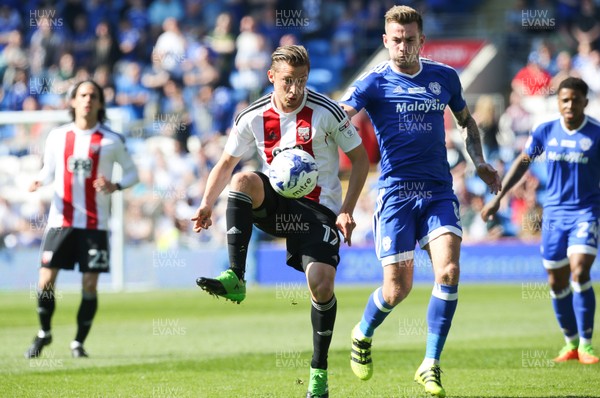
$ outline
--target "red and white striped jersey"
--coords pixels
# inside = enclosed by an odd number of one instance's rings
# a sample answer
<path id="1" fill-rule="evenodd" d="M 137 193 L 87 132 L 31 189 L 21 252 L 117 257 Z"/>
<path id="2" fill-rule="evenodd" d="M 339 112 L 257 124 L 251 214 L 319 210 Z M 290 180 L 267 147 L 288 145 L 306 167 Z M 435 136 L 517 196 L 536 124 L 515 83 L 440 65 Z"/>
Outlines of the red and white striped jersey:
<path id="1" fill-rule="evenodd" d="M 262 97 L 243 110 L 236 118 L 225 148 L 225 152 L 238 158 L 255 145 L 263 161 L 263 172 L 268 175 L 268 168 L 273 158 L 272 152 L 276 148 L 289 148 L 299 145 L 315 158 L 319 173 L 317 187 L 306 197 L 327 207 L 337 215 L 341 207 L 342 199 L 341 183 L 338 176 L 339 168 L 339 159 L 338 146 L 346 153 L 360 145 L 362 141 L 343 109 L 336 103 L 325 96 L 306 88 L 302 104 L 294 111 L 286 114 L 275 107 L 271 93 Z"/>
<path id="2" fill-rule="evenodd" d="M 54 193 L 49 215 L 48 228 L 69 227 L 91 229 L 108 230 L 110 202 L 110 193 L 96 192 L 92 182 L 101 176 L 111 179 L 114 163 L 119 163 L 123 170 L 123 176 L 119 183 L 123 189 L 133 185 L 138 181 L 137 169 L 126 149 L 123 136 L 109 129 L 105 125 L 98 124 L 89 130 L 80 130 L 73 122 L 52 130 L 47 137 L 44 155 L 44 164 L 38 179 L 44 184 L 53 183 Z"/>

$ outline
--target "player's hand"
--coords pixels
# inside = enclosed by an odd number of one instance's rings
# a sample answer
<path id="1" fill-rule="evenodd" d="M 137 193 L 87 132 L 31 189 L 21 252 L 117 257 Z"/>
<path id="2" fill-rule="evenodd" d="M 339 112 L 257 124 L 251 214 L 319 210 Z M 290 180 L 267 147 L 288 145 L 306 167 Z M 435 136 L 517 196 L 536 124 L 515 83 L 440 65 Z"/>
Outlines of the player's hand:
<path id="1" fill-rule="evenodd" d="M 30 192 L 35 192 L 38 188 L 42 186 L 42 185 L 41 181 L 33 181 L 29 187 L 28 190 Z"/>
<path id="2" fill-rule="evenodd" d="M 194 222 L 193 231 L 199 233 L 203 229 L 208 229 L 212 224 L 211 216 L 212 214 L 212 208 L 206 205 L 202 204 L 197 210 L 195 214 L 190 220 Z"/>
<path id="3" fill-rule="evenodd" d="M 351 246 L 351 237 L 353 230 L 356 226 L 356 224 L 352 216 L 348 213 L 342 213 L 337 216 L 336 225 L 342 234 L 344 238 L 344 242 Z"/>
<path id="4" fill-rule="evenodd" d="M 480 163 L 477 167 L 477 173 L 480 178 L 485 182 L 492 193 L 497 194 L 502 188 L 502 183 L 497 171 L 493 167 L 487 163 Z"/>
<path id="5" fill-rule="evenodd" d="M 101 175 L 97 179 L 93 181 L 93 187 L 95 188 L 96 192 L 102 192 L 108 194 L 110 194 L 114 192 L 117 188 L 116 184 L 113 183 Z"/>
<path id="6" fill-rule="evenodd" d="M 483 207 L 480 213 L 481 214 L 481 218 L 486 222 L 492 217 L 496 214 L 499 209 L 500 205 L 500 202 L 496 200 L 492 200 L 487 204 Z"/>

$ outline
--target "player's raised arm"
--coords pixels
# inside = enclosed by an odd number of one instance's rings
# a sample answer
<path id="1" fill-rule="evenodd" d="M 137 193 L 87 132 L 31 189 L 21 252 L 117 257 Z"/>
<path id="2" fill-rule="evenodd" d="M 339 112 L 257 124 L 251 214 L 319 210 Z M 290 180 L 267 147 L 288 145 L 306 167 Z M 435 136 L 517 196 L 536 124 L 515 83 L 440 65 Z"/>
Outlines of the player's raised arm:
<path id="1" fill-rule="evenodd" d="M 230 180 L 235 167 L 239 162 L 241 158 L 232 156 L 226 152 L 224 152 L 218 162 L 209 174 L 206 189 L 201 203 L 195 214 L 191 219 L 194 223 L 193 230 L 198 233 L 203 229 L 208 229 L 212 224 L 211 218 L 212 212 L 212 208 L 217 199 Z"/>
<path id="2" fill-rule="evenodd" d="M 502 188 L 501 180 L 497 172 L 492 166 L 485 162 L 482 147 L 479 130 L 475 121 L 466 106 L 460 112 L 454 112 L 454 115 L 460 128 L 461 128 L 467 151 L 476 167 L 478 176 L 487 184 L 492 193 L 498 193 Z"/>
<path id="3" fill-rule="evenodd" d="M 505 176 L 502 182 L 503 189 L 487 204 L 483 208 L 480 213 L 483 220 L 486 221 L 491 217 L 495 215 L 499 208 L 502 199 L 521 179 L 529 168 L 531 162 L 531 158 L 526 153 L 522 153 L 513 163 L 511 167 Z"/>

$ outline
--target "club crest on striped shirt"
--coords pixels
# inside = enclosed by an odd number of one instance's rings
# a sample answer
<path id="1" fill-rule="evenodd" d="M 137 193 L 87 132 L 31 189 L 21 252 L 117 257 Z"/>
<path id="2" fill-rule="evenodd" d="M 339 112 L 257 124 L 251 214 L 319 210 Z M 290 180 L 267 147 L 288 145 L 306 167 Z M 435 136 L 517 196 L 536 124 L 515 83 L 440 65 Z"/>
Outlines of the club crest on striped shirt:
<path id="1" fill-rule="evenodd" d="M 310 127 L 298 127 L 297 132 L 299 137 L 305 142 L 307 142 L 310 138 Z"/>

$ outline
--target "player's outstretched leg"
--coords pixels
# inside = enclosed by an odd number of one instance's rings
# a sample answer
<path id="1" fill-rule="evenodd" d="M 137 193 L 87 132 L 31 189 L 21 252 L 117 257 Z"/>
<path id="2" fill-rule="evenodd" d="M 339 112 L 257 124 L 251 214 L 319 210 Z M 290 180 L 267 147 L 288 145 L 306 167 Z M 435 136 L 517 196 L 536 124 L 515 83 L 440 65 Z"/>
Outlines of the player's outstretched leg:
<path id="1" fill-rule="evenodd" d="M 211 295 L 220 296 L 239 304 L 245 299 L 246 293 L 246 288 L 245 281 L 241 279 L 229 268 L 214 279 L 201 277 L 196 280 L 197 285 L 202 289 L 206 291 Z"/>
<path id="2" fill-rule="evenodd" d="M 434 396 L 444 398 L 446 394 L 441 382 L 441 370 L 439 366 L 439 360 L 449 332 L 454 314 L 456 310 L 458 298 L 458 285 L 450 285 L 435 283 L 430 300 L 427 314 L 428 330 L 425 359 L 415 374 L 415 381 L 424 386 L 426 392 Z"/>
<path id="3" fill-rule="evenodd" d="M 360 330 L 360 323 L 353 328 L 351 335 L 352 346 L 351 349 L 351 369 L 356 376 L 362 380 L 367 380 L 371 378 L 373 374 L 373 366 L 371 354 L 371 349 L 372 339 L 365 336 Z"/>
<path id="4" fill-rule="evenodd" d="M 371 378 L 373 374 L 373 364 L 371 354 L 372 337 L 376 328 L 381 324 L 390 313 L 394 307 L 385 301 L 383 295 L 383 288 L 379 287 L 370 296 L 364 311 L 361 322 L 354 327 L 351 336 L 352 343 L 351 352 L 351 368 L 356 376 L 362 380 L 367 380 Z"/>
<path id="5" fill-rule="evenodd" d="M 229 258 L 230 268 L 214 279 L 201 277 L 196 280 L 198 286 L 212 295 L 221 296 L 234 302 L 239 303 L 245 299 L 246 289 L 244 278 L 248 246 L 251 238 L 252 230 L 252 217 L 248 215 L 252 214 L 252 198 L 246 193 L 235 191 L 229 192 L 226 214 L 227 234 L 227 243 Z M 234 177 L 233 186 L 243 185 L 241 181 L 249 176 L 243 175 Z"/>

